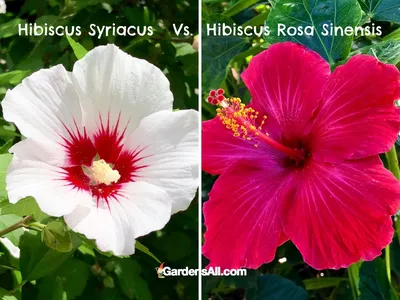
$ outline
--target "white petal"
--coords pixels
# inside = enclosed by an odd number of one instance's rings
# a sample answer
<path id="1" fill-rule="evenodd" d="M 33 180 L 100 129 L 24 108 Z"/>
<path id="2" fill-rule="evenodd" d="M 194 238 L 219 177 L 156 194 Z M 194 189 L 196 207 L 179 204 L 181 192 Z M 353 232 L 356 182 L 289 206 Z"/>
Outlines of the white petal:
<path id="1" fill-rule="evenodd" d="M 58 65 L 49 69 L 39 71 L 26 78 L 18 86 L 13 89 L 8 91 L 2 103 L 4 117 L 7 121 L 15 123 L 20 131 L 24 136 L 49 143 L 58 150 L 62 151 L 63 149 L 61 145 L 62 137 L 69 137 L 66 128 L 75 129 L 75 124 L 81 124 L 81 110 L 79 105 L 79 101 L 69 74 L 62 65 Z"/>
<path id="2" fill-rule="evenodd" d="M 7 238 L 0 238 L 0 242 L 4 245 L 13 257 L 18 258 L 20 257 L 20 249 L 16 246 Z"/>
<path id="3" fill-rule="evenodd" d="M 99 123 L 99 115 L 105 123 L 110 117 L 110 124 L 116 124 L 119 117 L 120 129 L 122 130 L 129 124 L 127 132 L 128 133 L 135 129 L 142 118 L 154 112 L 161 110 L 172 110 L 172 105 L 173 97 L 169 87 L 169 82 L 161 70 L 144 60 L 132 57 L 124 52 L 114 45 L 98 46 L 88 53 L 74 65 L 73 72 L 74 80 L 75 84 L 78 88 L 81 99 L 85 123 L 89 133 L 91 133 L 100 127 L 92 121 Z"/>
<path id="4" fill-rule="evenodd" d="M 163 228 L 170 218 L 171 202 L 166 192 L 159 188 L 143 182 L 133 182 L 124 185 L 119 192 L 117 199 L 110 198 L 107 205 L 106 201 L 101 201 L 97 204 L 96 200 L 87 201 L 78 206 L 72 213 L 64 217 L 67 224 L 72 230 L 83 234 L 89 239 L 94 239 L 99 249 L 105 252 L 111 251 L 116 255 L 129 255 L 134 253 L 135 247 L 135 238 Z"/>
<path id="5" fill-rule="evenodd" d="M 198 112 L 193 110 L 183 110 L 175 112 L 163 111 L 155 113 L 143 119 L 138 128 L 128 139 L 126 146 L 131 149 L 143 149 L 140 154 L 142 158 L 138 164 L 147 166 L 136 172 L 138 181 L 144 181 L 160 187 L 167 191 L 172 201 L 172 213 L 187 209 L 194 197 L 198 186 L 198 170 L 200 161 L 198 136 L 199 116 Z"/>
<path id="6" fill-rule="evenodd" d="M 4 0 L 0 0 L 0 14 L 2 14 L 6 13 L 6 4 Z"/>
<path id="7" fill-rule="evenodd" d="M 8 192 L 9 202 L 14 203 L 30 195 L 35 198 L 41 210 L 49 215 L 58 217 L 72 212 L 80 202 L 91 199 L 89 192 L 79 190 L 68 185 L 68 181 L 64 180 L 63 170 L 58 167 L 52 166 L 42 161 L 26 159 L 21 160 L 14 156 L 7 172 L 6 183 L 6 188 Z"/>
<path id="8" fill-rule="evenodd" d="M 68 157 L 66 152 L 64 149 L 60 149 L 54 145 L 55 143 L 48 140 L 35 140 L 28 138 L 17 143 L 10 148 L 9 152 L 14 154 L 15 157 L 21 160 L 25 159 L 32 160 L 37 160 L 48 164 L 54 166 L 63 167 L 67 165 Z"/>
<path id="9" fill-rule="evenodd" d="M 20 249 L 16 246 L 7 238 L 0 238 L 0 242 L 4 245 L 13 257 L 18 258 L 20 257 Z"/>

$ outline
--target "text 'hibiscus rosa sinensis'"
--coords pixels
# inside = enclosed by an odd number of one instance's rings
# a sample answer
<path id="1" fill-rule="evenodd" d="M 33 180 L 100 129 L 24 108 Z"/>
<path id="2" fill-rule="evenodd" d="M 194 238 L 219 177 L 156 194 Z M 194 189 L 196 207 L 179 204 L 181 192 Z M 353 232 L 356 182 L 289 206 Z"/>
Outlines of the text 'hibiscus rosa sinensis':
<path id="1" fill-rule="evenodd" d="M 370 56 L 360 55 L 352 57 L 345 65 L 337 67 L 331 74 L 329 65 L 316 53 L 302 46 L 287 42 L 273 45 L 252 59 L 242 77 L 252 96 L 252 102 L 246 106 L 236 98 L 224 98 L 222 90 L 211 92 L 207 101 L 220 106 L 218 114 L 214 119 L 203 123 L 202 149 L 203 153 L 202 169 L 213 174 L 220 174 L 209 195 L 209 200 L 203 205 L 206 229 L 203 253 L 210 261 L 210 266 L 220 266 L 224 268 L 257 268 L 262 264 L 273 260 L 277 247 L 290 239 L 301 252 L 306 263 L 317 269 L 346 267 L 360 259 L 371 260 L 381 254 L 381 250 L 392 241 L 393 231 L 391 216 L 395 214 L 400 205 L 400 185 L 392 174 L 384 168 L 378 154 L 388 151 L 396 140 L 400 127 L 400 114 L 393 102 L 400 97 L 400 79 L 398 70 L 393 66 L 382 63 Z"/>
<path id="2" fill-rule="evenodd" d="M 98 47 L 87 53 L 84 58 L 75 63 L 72 72 L 68 72 L 60 65 L 34 73 L 7 94 L 2 103 L 4 116 L 7 121 L 14 122 L 26 138 L 9 149 L 14 154 L 6 179 L 9 202 L 14 203 L 27 196 L 33 196 L 42 210 L 52 216 L 63 216 L 67 224 L 72 230 L 83 234 L 88 238 L 94 240 L 101 251 L 111 251 L 116 255 L 128 255 L 134 253 L 135 238 L 164 227 L 172 214 L 187 208 L 194 197 L 198 184 L 198 113 L 192 110 L 172 111 L 173 98 L 167 79 L 159 69 L 146 61 L 132 57 L 112 45 Z"/>

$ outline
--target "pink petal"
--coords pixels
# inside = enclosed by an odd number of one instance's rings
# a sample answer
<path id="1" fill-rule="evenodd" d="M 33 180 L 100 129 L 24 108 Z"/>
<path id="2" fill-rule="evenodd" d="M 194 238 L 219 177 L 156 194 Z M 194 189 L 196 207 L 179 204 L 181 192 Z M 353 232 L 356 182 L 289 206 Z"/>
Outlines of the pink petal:
<path id="1" fill-rule="evenodd" d="M 268 155 L 273 157 L 277 155 L 269 146 L 264 143 L 259 143 L 258 148 L 254 147 L 256 142 L 242 139 L 242 138 L 233 136 L 233 132 L 225 128 L 218 116 L 213 119 L 202 123 L 202 169 L 207 172 L 213 174 L 220 174 L 233 163 L 243 158 L 250 160 L 259 160 Z"/>
<path id="2" fill-rule="evenodd" d="M 318 106 L 324 86 L 330 73 L 329 64 L 321 57 L 316 53 L 300 45 L 289 42 L 273 44 L 266 50 L 252 58 L 248 68 L 243 72 L 242 77 L 246 85 L 249 89 L 253 98 L 252 102 L 252 106 L 271 119 L 270 122 L 279 124 L 274 128 L 280 128 L 284 138 L 289 139 L 301 137 L 309 130 L 308 125 L 314 111 Z M 274 138 L 275 133 L 267 126 L 268 133 Z"/>
<path id="3" fill-rule="evenodd" d="M 394 105 L 394 101 L 400 97 L 400 79 L 399 72 L 394 66 L 385 64 L 370 56 L 358 55 L 349 60 L 346 64 L 337 68 L 330 77 L 324 91 L 320 109 L 317 115 L 312 135 L 312 153 L 315 159 L 332 162 L 336 162 L 352 158 L 361 158 L 388 151 L 393 146 L 400 128 L 399 110 Z"/>
<path id="4" fill-rule="evenodd" d="M 311 160 L 305 168 L 297 173 L 296 193 L 291 201 L 286 202 L 281 214 L 283 227 L 285 232 L 299 249 L 303 256 L 305 262 L 316 269 L 335 269 L 347 267 L 361 259 L 366 260 L 372 260 L 381 254 L 381 250 L 391 242 L 393 234 L 391 215 L 395 214 L 400 204 L 400 188 L 399 184 L 392 174 L 384 168 L 377 155 L 369 158 L 350 161 L 335 165 Z"/>
<path id="5" fill-rule="evenodd" d="M 288 190 L 290 182 L 290 174 L 276 164 L 271 161 L 268 172 L 255 164 L 251 165 L 247 162 L 239 162 L 232 166 L 218 178 L 209 195 L 210 199 L 205 203 L 203 211 L 207 230 L 205 234 L 205 243 L 202 249 L 204 254 L 210 261 L 210 266 L 219 266 L 223 269 L 244 267 L 257 269 L 261 264 L 272 261 L 275 255 L 276 248 L 288 239 L 283 232 L 278 211 L 279 204 L 283 201 Z"/>

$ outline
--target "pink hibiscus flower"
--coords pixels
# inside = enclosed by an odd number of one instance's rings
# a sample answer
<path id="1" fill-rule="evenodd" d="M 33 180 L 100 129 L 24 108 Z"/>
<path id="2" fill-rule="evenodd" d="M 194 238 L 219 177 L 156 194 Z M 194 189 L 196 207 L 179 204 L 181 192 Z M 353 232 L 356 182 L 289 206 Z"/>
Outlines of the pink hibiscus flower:
<path id="1" fill-rule="evenodd" d="M 208 101 L 219 103 L 218 116 L 203 123 L 202 151 L 203 155 L 203 169 L 212 174 L 220 174 L 209 195 L 209 200 L 203 205 L 206 229 L 203 253 L 210 261 L 210 266 L 219 266 L 223 268 L 257 268 L 262 264 L 273 260 L 277 247 L 290 239 L 302 254 L 305 262 L 316 269 L 347 267 L 360 259 L 371 260 L 380 255 L 383 248 L 392 241 L 393 231 L 391 216 L 397 212 L 400 204 L 400 185 L 393 175 L 383 167 L 378 154 L 388 151 L 394 143 L 400 128 L 400 114 L 393 102 L 400 97 L 400 74 L 394 66 L 385 64 L 370 56 L 357 55 L 330 74 L 330 66 L 318 54 L 294 43 L 279 43 L 254 57 L 242 77 L 252 96 L 252 103 L 246 107 L 236 98 L 227 99 L 213 90 Z"/>

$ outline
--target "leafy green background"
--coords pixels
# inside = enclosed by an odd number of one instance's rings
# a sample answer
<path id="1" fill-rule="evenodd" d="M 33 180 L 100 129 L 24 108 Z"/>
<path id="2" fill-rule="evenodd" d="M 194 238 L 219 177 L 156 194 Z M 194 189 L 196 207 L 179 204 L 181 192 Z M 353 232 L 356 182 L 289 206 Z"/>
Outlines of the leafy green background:
<path id="1" fill-rule="evenodd" d="M 285 41 L 291 41 L 303 44 L 317 52 L 328 61 L 333 69 L 353 55 L 361 53 L 377 56 L 381 61 L 400 66 L 400 2 L 396 0 L 273 0 L 266 1 L 247 0 L 202 0 L 203 23 L 202 62 L 202 85 L 203 99 L 206 99 L 209 90 L 223 87 L 228 96 L 240 97 L 246 104 L 250 99 L 250 95 L 240 76 L 252 57 L 267 48 L 270 44 Z M 255 300 L 268 299 L 276 300 L 328 299 L 339 300 L 362 299 L 396 300 L 400 294 L 400 246 L 399 242 L 400 228 L 396 217 L 394 221 L 397 233 L 390 247 L 391 273 L 391 284 L 386 274 L 385 254 L 371 262 L 360 262 L 347 269 L 318 271 L 305 264 L 299 252 L 291 242 L 286 243 L 277 249 L 276 257 L 271 263 L 263 265 L 257 270 L 248 270 L 248 277 L 203 277 L 203 299 L 238 299 Z M 383 28 L 383 36 L 355 37 L 324 37 L 319 32 L 313 37 L 298 36 L 288 37 L 277 36 L 277 23 L 283 23 L 288 26 L 313 25 L 317 27 L 331 22 L 339 26 L 379 26 Z M 252 36 L 248 37 L 214 37 L 206 35 L 206 24 L 223 23 L 230 24 L 258 26 L 266 25 L 270 27 L 270 34 L 263 37 Z M 207 201 L 209 192 L 216 178 L 203 172 L 202 181 L 202 202 Z M 215 107 L 203 101 L 202 106 L 202 119 L 207 120 L 215 117 Z M 207 258 L 203 257 L 203 267 L 208 264 Z M 286 262 L 280 263 L 278 258 L 286 258 Z M 382 155 L 382 159 L 386 165 L 386 159 Z"/>
<path id="2" fill-rule="evenodd" d="M 197 197 L 188 210 L 174 215 L 165 228 L 140 239 L 135 254 L 130 257 L 122 258 L 99 252 L 91 241 L 69 231 L 61 220 L 56 220 L 41 212 L 33 198 L 27 198 L 14 205 L 8 203 L 5 187 L 5 175 L 11 156 L 7 150 L 22 138 L 17 129 L 0 117 L 0 231 L 28 216 L 32 216 L 28 223 L 29 232 L 20 228 L 6 235 L 20 250 L 20 259 L 14 258 L 0 242 L 0 299 L 12 300 L 17 299 L 61 300 L 72 299 L 144 299 L 198 299 L 197 277 L 173 277 L 158 279 L 155 270 L 163 261 L 168 266 L 179 268 L 187 267 L 197 268 L 198 220 Z M 113 43 L 133 56 L 145 59 L 159 67 L 169 79 L 174 96 L 174 106 L 179 109 L 192 108 L 197 109 L 198 67 L 198 56 L 196 42 L 198 11 L 197 1 L 190 0 L 148 1 L 99 0 L 51 0 L 47 1 L 27 0 L 7 1 L 7 14 L 0 14 L 0 101 L 8 90 L 13 87 L 32 72 L 62 63 L 69 71 L 81 53 L 79 49 L 74 52 L 70 44 L 90 50 L 98 45 Z M 99 39 L 88 35 L 88 29 L 91 22 L 98 25 L 135 26 L 153 25 L 155 32 L 151 37 L 110 36 Z M 52 36 L 18 36 L 18 24 L 32 23 L 82 27 L 82 36 L 74 36 L 68 41 L 66 37 Z M 176 35 L 173 30 L 173 23 L 183 23 L 190 27 L 191 36 Z"/>

